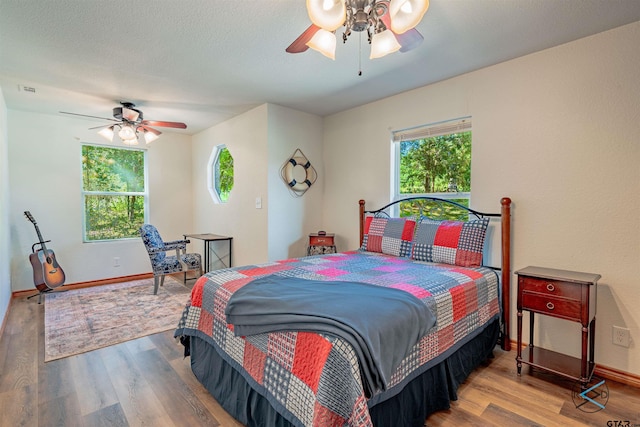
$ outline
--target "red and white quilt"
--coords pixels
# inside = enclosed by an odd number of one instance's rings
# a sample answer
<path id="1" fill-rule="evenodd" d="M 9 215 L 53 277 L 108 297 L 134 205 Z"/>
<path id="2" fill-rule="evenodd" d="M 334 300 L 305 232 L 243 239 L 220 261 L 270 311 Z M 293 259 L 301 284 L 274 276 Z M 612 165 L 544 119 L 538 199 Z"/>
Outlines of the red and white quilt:
<path id="1" fill-rule="evenodd" d="M 407 258 L 362 251 L 308 257 L 214 271 L 200 278 L 193 287 L 191 296 L 174 336 L 198 336 L 212 345 L 228 363 L 235 367 L 254 388 L 271 402 L 274 408 L 294 425 L 309 426 L 372 426 L 367 404 L 384 400 L 384 394 L 394 395 L 394 391 L 425 371 L 478 333 L 500 315 L 498 277 L 493 270 L 486 268 L 470 268 L 413 261 Z M 225 308 L 233 292 L 255 279 L 267 275 L 274 275 L 315 280 L 361 282 L 400 289 L 410 293 L 428 305 L 436 317 L 436 324 L 410 351 L 391 377 L 389 390 L 368 400 L 364 394 L 356 353 L 347 342 L 334 336 L 305 332 L 279 332 L 236 338 L 231 326 L 226 323 Z"/>

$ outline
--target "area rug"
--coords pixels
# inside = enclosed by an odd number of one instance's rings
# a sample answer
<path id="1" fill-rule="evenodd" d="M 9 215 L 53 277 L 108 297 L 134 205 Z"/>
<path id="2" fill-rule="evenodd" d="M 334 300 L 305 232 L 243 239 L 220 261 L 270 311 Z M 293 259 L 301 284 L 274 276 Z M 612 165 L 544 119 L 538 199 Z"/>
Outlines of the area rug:
<path id="1" fill-rule="evenodd" d="M 157 295 L 153 295 L 153 278 L 59 292 L 52 292 L 45 295 L 45 362 L 54 360 L 90 351 L 148 335 L 169 330 L 177 326 L 184 307 L 190 297 L 190 289 L 168 275 L 163 286 L 159 287 Z"/>

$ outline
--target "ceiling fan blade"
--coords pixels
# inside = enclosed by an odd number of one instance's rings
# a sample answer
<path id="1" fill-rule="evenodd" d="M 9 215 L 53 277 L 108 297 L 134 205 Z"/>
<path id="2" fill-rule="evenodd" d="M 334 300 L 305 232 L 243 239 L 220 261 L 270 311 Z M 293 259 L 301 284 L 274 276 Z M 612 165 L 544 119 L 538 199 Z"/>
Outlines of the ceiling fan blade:
<path id="1" fill-rule="evenodd" d="M 286 48 L 286 52 L 291 53 L 301 53 L 307 50 L 309 48 L 306 44 L 320 28 L 314 24 L 311 24 L 290 46 Z"/>
<path id="2" fill-rule="evenodd" d="M 396 38 L 401 45 L 400 52 L 406 52 L 415 48 L 423 42 L 424 38 L 420 32 L 414 28 L 409 30 L 402 34 L 398 34 L 394 33 Z"/>
<path id="3" fill-rule="evenodd" d="M 186 129 L 187 125 L 183 123 L 179 122 L 156 121 L 153 121 L 145 120 L 140 123 L 143 125 L 149 126 L 166 127 L 182 129 Z"/>
<path id="4" fill-rule="evenodd" d="M 127 120 L 133 122 L 137 121 L 140 114 L 139 112 L 132 109 L 126 107 L 122 107 L 122 117 Z"/>
<path id="5" fill-rule="evenodd" d="M 92 130 L 97 129 L 105 128 L 113 126 L 114 126 L 116 125 L 107 124 L 109 125 L 104 125 L 88 128 L 88 130 Z"/>
<path id="6" fill-rule="evenodd" d="M 92 118 L 104 120 L 108 120 L 116 122 L 119 122 L 119 120 L 116 120 L 112 118 L 99 117 L 95 116 L 81 114 L 68 112 L 60 111 L 59 113 L 65 114 L 78 116 Z"/>

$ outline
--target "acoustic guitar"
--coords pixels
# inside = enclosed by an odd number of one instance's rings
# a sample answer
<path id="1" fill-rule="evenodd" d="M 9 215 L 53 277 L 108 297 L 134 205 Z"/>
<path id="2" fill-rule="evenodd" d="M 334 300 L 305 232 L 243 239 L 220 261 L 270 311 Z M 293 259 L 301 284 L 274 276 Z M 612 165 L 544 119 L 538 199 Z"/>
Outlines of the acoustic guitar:
<path id="1" fill-rule="evenodd" d="M 38 236 L 39 242 L 33 246 L 40 245 L 40 249 L 29 255 L 29 259 L 33 269 L 33 274 L 35 287 L 42 293 L 56 288 L 64 284 L 65 280 L 65 274 L 57 261 L 54 251 L 47 248 L 44 240 L 34 218 L 29 211 L 23 212 L 27 218 L 34 226 Z"/>

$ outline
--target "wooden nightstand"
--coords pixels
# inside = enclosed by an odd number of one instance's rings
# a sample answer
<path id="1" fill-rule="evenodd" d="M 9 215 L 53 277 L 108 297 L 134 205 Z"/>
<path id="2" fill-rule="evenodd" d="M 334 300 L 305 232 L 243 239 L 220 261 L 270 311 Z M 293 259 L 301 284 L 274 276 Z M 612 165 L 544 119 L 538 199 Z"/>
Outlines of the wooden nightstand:
<path id="1" fill-rule="evenodd" d="M 597 282 L 601 276 L 597 274 L 577 272 L 530 266 L 515 272 L 518 276 L 517 313 L 517 371 L 520 376 L 522 363 L 579 381 L 584 389 L 588 384 L 595 368 L 594 353 L 597 293 Z M 534 346 L 534 317 L 536 313 L 576 322 L 582 324 L 582 346 L 580 359 Z M 529 346 L 522 351 L 522 325 L 523 309 L 530 312 L 530 323 Z"/>
<path id="2" fill-rule="evenodd" d="M 321 254 L 336 253 L 336 248 L 334 240 L 334 234 L 328 233 L 310 233 L 309 236 L 309 243 L 307 251 L 307 255 L 316 255 Z"/>

